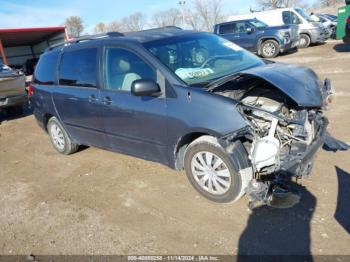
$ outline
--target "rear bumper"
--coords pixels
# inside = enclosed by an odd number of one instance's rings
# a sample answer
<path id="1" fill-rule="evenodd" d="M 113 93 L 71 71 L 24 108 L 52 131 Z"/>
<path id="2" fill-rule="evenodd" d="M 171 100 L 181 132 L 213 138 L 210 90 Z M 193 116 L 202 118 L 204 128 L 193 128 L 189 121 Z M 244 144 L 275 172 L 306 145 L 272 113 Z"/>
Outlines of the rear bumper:
<path id="1" fill-rule="evenodd" d="M 11 96 L 2 98 L 0 96 L 0 108 L 10 107 L 14 106 L 18 106 L 24 104 L 27 100 L 28 99 L 26 94 L 22 94 L 24 95 Z"/>

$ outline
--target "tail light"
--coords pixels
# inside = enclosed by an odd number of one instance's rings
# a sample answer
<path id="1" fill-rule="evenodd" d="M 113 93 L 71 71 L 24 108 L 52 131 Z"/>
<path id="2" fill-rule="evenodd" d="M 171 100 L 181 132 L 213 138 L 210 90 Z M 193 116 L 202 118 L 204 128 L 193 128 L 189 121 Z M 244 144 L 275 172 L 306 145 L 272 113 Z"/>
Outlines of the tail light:
<path id="1" fill-rule="evenodd" d="M 350 24 L 350 17 L 348 17 L 346 21 L 347 24 Z"/>
<path id="2" fill-rule="evenodd" d="M 29 98 L 33 96 L 34 92 L 34 87 L 31 83 L 28 88 L 28 96 Z"/>

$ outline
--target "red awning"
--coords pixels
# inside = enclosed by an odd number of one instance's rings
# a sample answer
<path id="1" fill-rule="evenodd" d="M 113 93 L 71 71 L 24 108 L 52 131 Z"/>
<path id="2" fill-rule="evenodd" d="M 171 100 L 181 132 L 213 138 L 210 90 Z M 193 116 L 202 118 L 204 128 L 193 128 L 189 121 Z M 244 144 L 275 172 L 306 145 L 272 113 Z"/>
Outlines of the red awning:
<path id="1" fill-rule="evenodd" d="M 0 29 L 0 39 L 4 47 L 10 47 L 30 45 L 34 45 L 54 37 L 62 33 L 65 33 L 65 27 L 46 27 L 44 28 L 30 28 L 8 29 Z"/>

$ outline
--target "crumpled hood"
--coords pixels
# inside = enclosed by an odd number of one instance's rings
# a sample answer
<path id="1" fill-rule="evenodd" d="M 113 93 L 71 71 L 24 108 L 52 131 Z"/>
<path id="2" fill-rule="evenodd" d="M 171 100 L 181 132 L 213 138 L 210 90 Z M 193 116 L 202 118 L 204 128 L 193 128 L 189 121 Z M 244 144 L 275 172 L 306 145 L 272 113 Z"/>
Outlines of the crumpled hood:
<path id="1" fill-rule="evenodd" d="M 316 74 L 311 69 L 304 67 L 281 63 L 272 63 L 252 68 L 242 71 L 239 75 L 248 75 L 258 77 L 270 83 L 288 96 L 301 107 L 322 107 L 323 101 L 320 86 L 320 82 Z"/>

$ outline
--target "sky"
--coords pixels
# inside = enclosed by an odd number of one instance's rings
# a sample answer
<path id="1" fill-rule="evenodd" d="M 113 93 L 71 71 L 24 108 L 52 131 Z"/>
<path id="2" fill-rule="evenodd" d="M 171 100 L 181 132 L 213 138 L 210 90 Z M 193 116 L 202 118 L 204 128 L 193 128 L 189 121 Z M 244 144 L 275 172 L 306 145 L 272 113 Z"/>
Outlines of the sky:
<path id="1" fill-rule="evenodd" d="M 0 28 L 11 28 L 57 26 L 62 25 L 67 17 L 74 15 L 80 16 L 83 20 L 87 32 L 91 32 L 93 27 L 99 22 L 103 22 L 107 23 L 112 21 L 117 20 L 136 12 L 143 12 L 147 17 L 151 17 L 155 12 L 175 7 L 179 7 L 178 0 L 97 0 L 93 1 L 85 0 L 60 0 L 56 1 L 44 0 L 0 0 Z M 223 10 L 229 14 L 249 12 L 250 6 L 254 7 L 256 0 L 223 0 Z M 305 0 L 311 3 L 317 0 Z M 186 5 L 189 5 L 190 0 L 186 0 Z"/>

